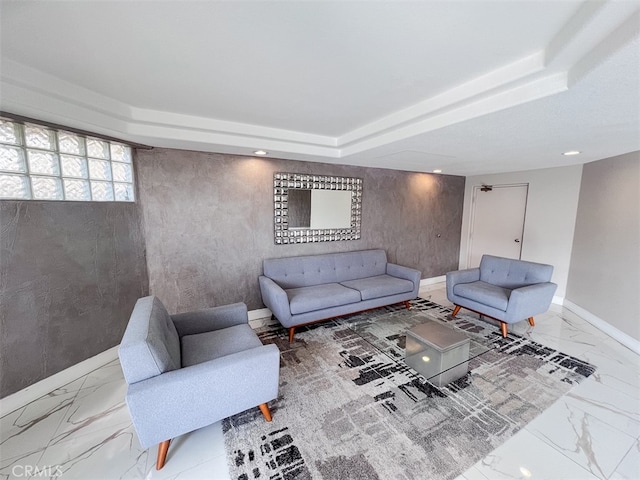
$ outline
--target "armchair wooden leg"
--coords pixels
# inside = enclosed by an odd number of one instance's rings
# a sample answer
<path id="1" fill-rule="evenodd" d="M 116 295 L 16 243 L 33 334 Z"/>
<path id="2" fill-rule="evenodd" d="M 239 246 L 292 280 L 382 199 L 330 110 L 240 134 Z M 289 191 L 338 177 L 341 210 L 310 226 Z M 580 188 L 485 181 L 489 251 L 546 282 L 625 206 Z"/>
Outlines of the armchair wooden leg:
<path id="1" fill-rule="evenodd" d="M 502 335 L 505 339 L 507 336 L 507 323 L 503 322 L 500 322 L 500 326 Z"/>
<path id="2" fill-rule="evenodd" d="M 289 330 L 289 343 L 292 343 L 294 338 L 295 331 L 295 327 L 290 327 Z"/>
<path id="3" fill-rule="evenodd" d="M 459 312 L 461 308 L 461 306 L 455 305 L 455 307 L 452 313 L 452 317 L 455 317 Z"/>
<path id="4" fill-rule="evenodd" d="M 272 421 L 272 417 L 268 406 L 267 403 L 264 403 L 259 405 L 259 407 L 264 417 L 267 422 L 271 422 Z"/>
<path id="5" fill-rule="evenodd" d="M 410 310 L 411 306 L 410 308 L 410 303 L 409 301 L 405 301 L 404 303 L 407 310 Z"/>
<path id="6" fill-rule="evenodd" d="M 534 318 L 529 316 L 528 321 L 530 325 L 531 326 L 535 326 Z"/>
<path id="7" fill-rule="evenodd" d="M 156 469 L 158 470 L 162 469 L 165 463 L 168 450 L 171 439 L 163 441 L 159 444 L 158 448 L 158 452 L 156 465 Z"/>

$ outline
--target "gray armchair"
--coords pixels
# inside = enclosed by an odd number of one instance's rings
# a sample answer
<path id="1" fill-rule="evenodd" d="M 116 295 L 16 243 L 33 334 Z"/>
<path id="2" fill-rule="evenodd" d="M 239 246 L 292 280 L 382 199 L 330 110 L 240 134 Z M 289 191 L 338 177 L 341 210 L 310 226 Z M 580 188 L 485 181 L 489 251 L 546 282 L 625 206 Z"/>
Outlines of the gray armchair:
<path id="1" fill-rule="evenodd" d="M 274 345 L 263 345 L 248 323 L 246 304 L 240 303 L 170 316 L 157 297 L 149 296 L 137 301 L 120 345 L 118 352 L 128 389 L 126 399 L 133 424 L 143 449 L 159 443 L 156 469 L 163 468 L 171 439 L 200 428 L 258 405 L 267 421 L 272 421 L 267 403 L 278 396 L 279 368 L 279 349 Z"/>
<path id="2" fill-rule="evenodd" d="M 546 312 L 550 306 L 557 284 L 550 282 L 554 267 L 549 265 L 487 255 L 483 255 L 479 268 L 474 268 L 446 273 L 447 298 L 455 305 L 452 316 L 456 316 L 462 307 L 499 321 L 503 337 L 507 336 L 508 325 L 526 319 L 534 326 L 534 315 Z"/>

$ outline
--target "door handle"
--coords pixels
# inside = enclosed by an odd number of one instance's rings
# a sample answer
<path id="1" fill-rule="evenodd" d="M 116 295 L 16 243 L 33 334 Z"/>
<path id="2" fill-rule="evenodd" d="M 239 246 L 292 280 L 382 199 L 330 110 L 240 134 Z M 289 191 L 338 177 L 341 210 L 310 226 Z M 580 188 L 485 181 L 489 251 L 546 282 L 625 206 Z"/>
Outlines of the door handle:
<path id="1" fill-rule="evenodd" d="M 513 240 L 516 242 L 514 243 L 520 243 L 520 240 L 518 239 Z"/>

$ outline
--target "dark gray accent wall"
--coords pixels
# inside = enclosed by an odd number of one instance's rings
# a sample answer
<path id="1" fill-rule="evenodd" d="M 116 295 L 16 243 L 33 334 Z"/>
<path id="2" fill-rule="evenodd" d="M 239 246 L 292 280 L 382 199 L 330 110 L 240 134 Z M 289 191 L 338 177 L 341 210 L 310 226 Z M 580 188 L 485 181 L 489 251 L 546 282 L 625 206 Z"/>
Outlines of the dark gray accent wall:
<path id="1" fill-rule="evenodd" d="M 148 279 L 145 262 L 144 243 L 137 204 L 125 203 L 18 201 L 0 201 L 0 372 L 0 397 L 6 396 L 77 363 L 111 348 L 119 343 L 136 300 L 148 293 Z"/>
<path id="2" fill-rule="evenodd" d="M 247 303 L 249 310 L 263 308 L 258 285 L 263 259 L 299 255 L 378 248 L 386 249 L 389 261 L 421 269 L 423 278 L 439 276 L 458 268 L 465 177 L 414 173 L 380 169 L 164 149 L 138 151 L 137 164 L 140 202 L 142 206 L 151 294 L 158 295 L 171 313 L 240 301 Z M 273 238 L 273 172 L 290 172 L 363 178 L 363 199 L 362 240 L 296 245 L 275 245 Z"/>

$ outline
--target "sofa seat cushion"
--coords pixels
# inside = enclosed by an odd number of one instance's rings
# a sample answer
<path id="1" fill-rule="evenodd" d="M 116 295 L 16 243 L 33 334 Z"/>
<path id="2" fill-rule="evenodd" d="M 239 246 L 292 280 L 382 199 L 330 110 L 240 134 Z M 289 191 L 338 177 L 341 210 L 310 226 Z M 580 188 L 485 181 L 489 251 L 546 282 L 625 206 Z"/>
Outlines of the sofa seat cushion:
<path id="1" fill-rule="evenodd" d="M 336 283 L 325 284 L 306 287 L 287 289 L 286 292 L 289 300 L 290 310 L 292 314 L 299 314 L 357 302 L 361 300 L 360 292 Z"/>
<path id="2" fill-rule="evenodd" d="M 342 282 L 341 285 L 359 291 L 361 296 L 361 300 L 366 300 L 413 291 L 414 287 L 413 282 L 385 274 Z"/>
<path id="3" fill-rule="evenodd" d="M 465 283 L 454 285 L 453 293 L 458 296 L 470 299 L 481 304 L 486 305 L 504 311 L 506 311 L 511 291 L 510 289 L 505 288 L 487 283 L 482 281 L 474 281 L 476 282 Z"/>
<path id="4" fill-rule="evenodd" d="M 248 324 L 243 324 L 218 330 L 198 334 L 186 335 L 181 338 L 182 360 L 182 367 L 187 367 L 232 354 L 253 348 L 262 346 L 261 342 L 255 333 Z"/>

